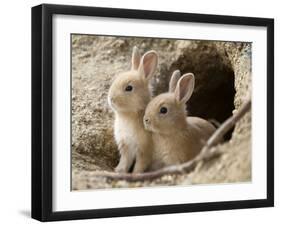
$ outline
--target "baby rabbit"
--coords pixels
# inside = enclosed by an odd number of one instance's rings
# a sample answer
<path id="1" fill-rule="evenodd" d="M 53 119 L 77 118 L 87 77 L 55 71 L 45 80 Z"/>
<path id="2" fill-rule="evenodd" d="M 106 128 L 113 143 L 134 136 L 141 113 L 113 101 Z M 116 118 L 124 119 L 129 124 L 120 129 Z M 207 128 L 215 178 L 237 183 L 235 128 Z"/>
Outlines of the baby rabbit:
<path id="1" fill-rule="evenodd" d="M 154 145 L 154 152 L 153 163 L 160 167 L 178 164 L 188 161 L 195 157 L 198 154 L 205 143 L 215 130 L 215 128 L 212 124 L 205 120 L 197 117 L 186 117 L 186 103 L 191 96 L 194 89 L 195 79 L 192 73 L 185 74 L 179 79 L 180 75 L 180 71 L 175 71 L 171 78 L 169 86 L 169 92 L 160 95 L 151 100 L 146 109 L 144 119 L 144 124 L 146 129 L 152 132 L 152 137 Z"/>
<path id="2" fill-rule="evenodd" d="M 144 129 L 143 120 L 145 109 L 151 98 L 151 93 L 149 85 L 149 81 L 155 73 L 158 62 L 158 54 L 154 51 L 147 51 L 141 58 L 138 48 L 134 46 L 132 56 L 132 63 L 131 70 L 120 74 L 116 78 L 113 82 L 109 90 L 108 99 L 109 104 L 115 113 L 114 135 L 121 157 L 118 165 L 115 169 L 116 172 L 129 172 L 135 160 L 135 164 L 133 169 L 133 173 L 140 173 L 145 171 L 151 162 L 153 145 L 151 136 L 151 132 Z"/>

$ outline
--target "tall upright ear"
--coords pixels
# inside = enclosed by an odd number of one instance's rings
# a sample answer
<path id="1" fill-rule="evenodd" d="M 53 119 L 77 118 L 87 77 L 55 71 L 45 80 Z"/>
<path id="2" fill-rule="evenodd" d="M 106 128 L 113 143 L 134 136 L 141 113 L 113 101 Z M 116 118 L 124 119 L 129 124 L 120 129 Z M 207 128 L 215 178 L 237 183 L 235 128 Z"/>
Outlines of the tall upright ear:
<path id="1" fill-rule="evenodd" d="M 139 70 L 140 74 L 145 80 L 149 80 L 154 74 L 157 68 L 158 62 L 158 56 L 156 52 L 156 51 L 151 50 L 153 51 L 147 51 L 149 52 L 145 53 L 141 59 L 140 65 L 139 66 Z"/>
<path id="2" fill-rule="evenodd" d="M 170 79 L 169 86 L 169 92 L 174 92 L 176 88 L 177 83 L 180 78 L 181 74 L 179 70 L 175 70 L 172 75 Z"/>
<path id="3" fill-rule="evenodd" d="M 193 73 L 188 73 L 186 74 L 185 74 L 180 78 L 178 82 L 175 90 L 175 94 L 177 101 L 181 103 L 185 103 L 188 101 L 192 94 L 194 89 L 195 82 L 195 78 Z"/>
<path id="4" fill-rule="evenodd" d="M 133 47 L 132 58 L 132 64 L 131 69 L 134 70 L 138 70 L 140 64 L 141 56 L 139 52 L 139 49 L 135 46 Z"/>

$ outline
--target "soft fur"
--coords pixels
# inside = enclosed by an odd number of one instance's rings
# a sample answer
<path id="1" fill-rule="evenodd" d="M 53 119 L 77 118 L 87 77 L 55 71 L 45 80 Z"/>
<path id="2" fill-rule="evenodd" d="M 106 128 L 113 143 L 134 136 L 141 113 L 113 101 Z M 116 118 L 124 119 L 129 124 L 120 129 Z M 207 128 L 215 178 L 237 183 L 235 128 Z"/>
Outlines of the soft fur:
<path id="1" fill-rule="evenodd" d="M 196 117 L 186 117 L 186 103 L 191 96 L 194 88 L 195 79 L 192 73 L 185 74 L 179 80 L 179 70 L 173 73 L 170 81 L 169 92 L 160 95 L 151 100 L 146 109 L 144 119 L 145 128 L 152 132 L 152 136 L 154 145 L 154 153 L 152 169 L 170 165 L 179 164 L 190 160 L 198 154 L 205 143 L 215 130 L 214 126 L 206 120 Z M 159 112 L 162 106 L 168 110 L 165 114 Z"/>
<path id="2" fill-rule="evenodd" d="M 153 145 L 152 141 L 151 132 L 144 129 L 143 120 L 145 109 L 151 97 L 151 93 L 149 87 L 149 81 L 154 74 L 156 70 L 158 62 L 158 57 L 156 51 L 150 51 L 146 53 L 141 57 L 137 48 L 134 46 L 132 57 L 132 66 L 130 71 L 119 74 L 113 82 L 109 90 L 108 101 L 115 114 L 114 135 L 121 157 L 118 165 L 115 170 L 118 172 L 128 172 L 136 161 L 132 172 L 137 173 L 145 172 L 151 162 Z M 130 86 L 132 87 L 132 91 L 126 91 L 126 87 Z"/>

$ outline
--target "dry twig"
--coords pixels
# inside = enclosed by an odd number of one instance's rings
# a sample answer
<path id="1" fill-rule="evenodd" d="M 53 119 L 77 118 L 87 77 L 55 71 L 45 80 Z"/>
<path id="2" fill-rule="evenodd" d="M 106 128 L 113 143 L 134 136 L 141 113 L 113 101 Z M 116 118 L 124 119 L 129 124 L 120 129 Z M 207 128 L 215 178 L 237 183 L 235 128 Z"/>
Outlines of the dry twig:
<path id="1" fill-rule="evenodd" d="M 195 168 L 198 163 L 202 161 L 206 161 L 220 155 L 221 151 L 218 149 L 210 149 L 221 141 L 223 137 L 251 108 L 251 100 L 246 101 L 237 112 L 223 123 L 215 132 L 209 139 L 206 144 L 202 149 L 199 155 L 198 155 L 192 160 L 185 163 L 179 165 L 169 166 L 155 171 L 137 174 L 125 173 L 105 172 L 95 173 L 94 176 L 117 180 L 124 180 L 132 182 L 138 181 L 151 180 L 155 179 L 168 174 L 178 174 L 191 172 Z"/>

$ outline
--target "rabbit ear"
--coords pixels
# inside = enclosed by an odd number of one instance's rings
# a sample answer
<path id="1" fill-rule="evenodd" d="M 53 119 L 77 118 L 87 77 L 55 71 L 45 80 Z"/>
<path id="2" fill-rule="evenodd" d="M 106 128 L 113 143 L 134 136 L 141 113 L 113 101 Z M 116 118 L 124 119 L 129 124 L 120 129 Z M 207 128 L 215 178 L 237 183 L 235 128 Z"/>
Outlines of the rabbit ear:
<path id="1" fill-rule="evenodd" d="M 141 59 L 141 61 L 139 67 L 139 71 L 141 75 L 145 80 L 149 80 L 153 75 L 155 72 L 157 68 L 158 62 L 158 56 L 156 52 L 152 50 L 153 51 L 147 51 L 149 52 L 145 53 Z"/>
<path id="2" fill-rule="evenodd" d="M 177 84 L 177 82 L 179 79 L 181 75 L 181 74 L 179 70 L 175 70 L 172 75 L 170 79 L 169 86 L 169 92 L 174 92 Z"/>
<path id="3" fill-rule="evenodd" d="M 176 99 L 181 103 L 186 103 L 189 99 L 191 96 L 193 92 L 195 83 L 195 79 L 193 73 L 186 73 L 188 74 L 184 74 L 179 80 L 176 87 L 175 92 Z"/>
<path id="4" fill-rule="evenodd" d="M 139 67 L 140 62 L 141 58 L 141 56 L 139 52 L 139 49 L 135 46 L 133 47 L 132 58 L 132 64 L 131 69 L 133 70 L 137 70 Z"/>

